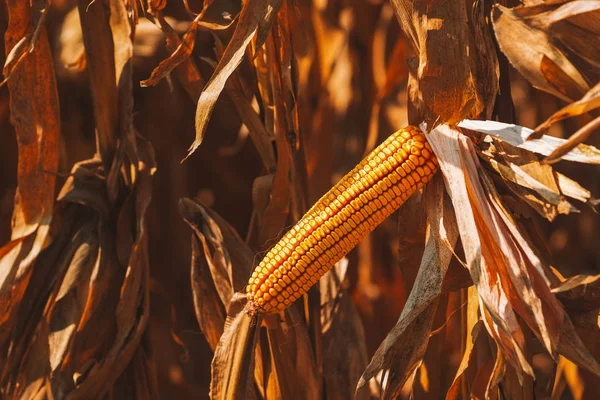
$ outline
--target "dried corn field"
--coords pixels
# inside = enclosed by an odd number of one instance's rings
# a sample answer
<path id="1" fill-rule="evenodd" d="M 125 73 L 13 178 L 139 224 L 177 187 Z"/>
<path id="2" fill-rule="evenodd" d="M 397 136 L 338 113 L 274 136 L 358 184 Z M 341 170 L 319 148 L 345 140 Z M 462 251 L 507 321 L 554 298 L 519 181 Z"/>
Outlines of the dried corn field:
<path id="1" fill-rule="evenodd" d="M 600 184 L 600 0 L 451 1 L 416 0 L 4 0 L 0 4 L 4 64 L 0 95 L 0 399 L 439 399 L 597 399 L 600 395 Z"/>

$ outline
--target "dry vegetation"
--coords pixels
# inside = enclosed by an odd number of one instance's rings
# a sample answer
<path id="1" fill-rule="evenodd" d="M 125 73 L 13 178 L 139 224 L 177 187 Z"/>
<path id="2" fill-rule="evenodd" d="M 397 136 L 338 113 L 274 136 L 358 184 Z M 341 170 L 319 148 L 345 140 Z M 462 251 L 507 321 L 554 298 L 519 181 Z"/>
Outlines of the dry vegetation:
<path id="1" fill-rule="evenodd" d="M 0 105 L 0 399 L 56 399 L 247 398 L 265 399 L 434 398 L 463 399 L 600 398 L 600 219 L 595 211 L 600 193 L 600 71 L 600 1 L 562 0 L 485 1 L 401 0 L 8 0 L 0 4 L 0 24 L 5 55 Z M 248 315 L 244 287 L 258 261 L 316 200 L 386 137 L 408 124 L 421 126 L 441 166 L 434 179 L 366 237 L 302 298 L 280 314 Z"/>

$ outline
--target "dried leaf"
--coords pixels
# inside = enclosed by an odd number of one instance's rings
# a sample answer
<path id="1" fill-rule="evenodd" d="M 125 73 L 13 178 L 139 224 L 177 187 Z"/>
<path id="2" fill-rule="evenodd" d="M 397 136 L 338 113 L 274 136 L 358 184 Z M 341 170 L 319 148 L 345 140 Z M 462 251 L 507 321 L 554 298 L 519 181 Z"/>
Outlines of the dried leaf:
<path id="1" fill-rule="evenodd" d="M 467 306 L 466 325 L 466 329 L 467 335 L 464 352 L 463 351 L 462 359 L 451 386 L 448 390 L 446 397 L 447 400 L 460 398 L 459 396 L 459 392 L 462 382 L 466 377 L 464 376 L 466 369 L 470 366 L 472 358 L 475 356 L 474 347 L 482 328 L 483 323 L 479 319 L 478 313 L 479 305 L 478 295 L 474 287 L 469 287 L 468 290 Z"/>
<path id="2" fill-rule="evenodd" d="M 339 304 L 329 323 L 323 323 L 323 378 L 325 383 L 326 399 L 346 399 L 353 398 L 356 386 L 368 362 L 363 325 L 348 294 L 342 293 L 337 303 Z M 355 397 L 359 399 L 368 398 L 368 391 L 363 391 Z M 338 351 L 343 348 L 343 352 Z"/>
<path id="3" fill-rule="evenodd" d="M 555 45 L 550 35 L 532 24 L 529 20 L 523 18 L 513 9 L 509 9 L 500 5 L 495 5 L 492 14 L 492 18 L 495 34 L 502 52 L 506 55 L 513 66 L 537 88 L 545 91 L 565 100 L 570 100 L 581 97 L 589 88 L 588 84 L 579 71 L 565 55 Z"/>
<path id="4" fill-rule="evenodd" d="M 580 201 L 586 203 L 590 203 L 590 205 L 594 207 L 599 203 L 598 199 L 592 197 L 590 191 L 581 186 L 581 185 L 572 179 L 558 172 L 554 172 L 560 190 L 564 195 Z"/>
<path id="5" fill-rule="evenodd" d="M 148 87 L 156 85 L 157 83 L 174 69 L 180 65 L 190 57 L 194 48 L 196 33 L 198 25 L 197 20 L 194 20 L 181 41 L 173 53 L 166 59 L 161 62 L 152 72 L 151 76 L 147 79 L 140 82 L 140 87 Z M 201 13 L 198 17 L 202 15 Z"/>
<path id="6" fill-rule="evenodd" d="M 302 399 L 318 397 L 319 387 L 319 380 L 316 363 L 307 325 L 296 308 L 291 307 L 285 311 L 285 325 L 275 318 L 269 317 L 274 321 L 267 330 L 269 347 L 273 372 L 272 382 L 269 383 L 277 393 L 279 398 L 288 399 Z"/>
<path id="7" fill-rule="evenodd" d="M 551 153 L 547 156 L 544 162 L 549 163 L 554 163 L 558 161 L 562 158 L 568 153 L 575 148 L 582 146 L 582 142 L 587 139 L 590 135 L 600 127 L 600 117 L 598 117 L 593 120 L 581 128 L 571 136 L 567 140 L 566 142 L 559 146 Z"/>
<path id="8" fill-rule="evenodd" d="M 455 123 L 465 118 L 478 116 L 490 102 L 488 98 L 482 98 L 480 94 L 491 95 L 493 99 L 497 93 L 488 93 L 488 89 L 480 91 L 475 77 L 478 66 L 487 71 L 478 71 L 487 76 L 495 76 L 497 67 L 493 62 L 495 55 L 487 55 L 490 65 L 480 64 L 476 67 L 468 53 L 474 50 L 468 45 L 472 40 L 467 21 L 466 3 L 460 2 L 432 1 L 422 1 L 412 2 L 405 0 L 392 0 L 391 4 L 402 27 L 410 38 L 419 58 L 419 64 L 410 96 L 416 107 L 426 113 L 426 120 L 431 123 L 439 116 L 441 122 Z M 485 51 L 486 46 L 482 45 L 478 50 Z M 492 84 L 494 80 L 487 80 L 485 84 Z M 486 58 L 486 53 L 480 55 Z"/>
<path id="9" fill-rule="evenodd" d="M 462 120 L 458 125 L 460 127 L 492 136 L 501 140 L 513 146 L 543 155 L 548 156 L 557 149 L 566 144 L 566 140 L 545 135 L 538 139 L 528 140 L 529 136 L 533 133 L 533 130 L 513 124 L 509 124 L 493 121 Z M 579 144 L 567 153 L 562 156 L 562 159 L 576 162 L 592 164 L 600 164 L 600 150 L 590 145 Z"/>
<path id="10" fill-rule="evenodd" d="M 442 126 L 433 130 L 428 137 L 436 153 L 456 210 L 463 210 L 457 216 L 468 265 L 482 303 L 482 311 L 486 317 L 484 321 L 487 329 L 498 344 L 520 380 L 522 371 L 532 376 L 533 372 L 523 353 L 525 338 L 515 318 L 515 312 L 525 321 L 551 354 L 557 350 L 579 364 L 595 372 L 597 365 L 576 335 L 570 331 L 571 322 L 550 291 L 542 263 L 507 211 L 503 208 L 492 184 L 483 171 L 476 169 L 476 159 L 470 141 L 449 128 Z M 471 222 L 469 214 L 466 210 L 471 210 L 474 214 Z"/>
<path id="11" fill-rule="evenodd" d="M 227 46 L 211 78 L 201 94 L 197 104 L 195 120 L 196 133 L 196 137 L 189 149 L 186 158 L 190 156 L 201 144 L 206 128 L 214 107 L 219 96 L 225 86 L 226 81 L 241 62 L 247 47 L 257 30 L 272 13 L 276 14 L 278 10 L 274 6 L 281 0 L 259 0 L 252 2 L 246 2 L 240 14 L 236 28 L 231 40 Z"/>
<path id="12" fill-rule="evenodd" d="M 533 133 L 528 138 L 528 140 L 541 138 L 544 132 L 553 124 L 564 119 L 580 115 L 598 108 L 600 108 L 600 83 L 598 83 L 585 94 L 581 99 L 570 104 L 558 111 L 537 127 Z"/>
<path id="13" fill-rule="evenodd" d="M 425 353 L 429 334 L 437 306 L 437 299 L 441 292 L 441 285 L 453 253 L 449 248 L 453 248 L 458 236 L 450 204 L 444 197 L 443 187 L 437 176 L 428 186 L 425 192 L 425 201 L 428 214 L 428 235 L 424 254 L 415 283 L 400 317 L 396 325 L 388 334 L 385 340 L 377 350 L 362 376 L 357 386 L 357 393 L 381 370 L 389 370 L 389 378 L 383 394 L 383 398 L 392 398 L 398 394 L 403 385 L 417 367 Z"/>
<path id="14" fill-rule="evenodd" d="M 27 37 L 31 39 L 36 28 L 37 39 L 18 65 L 14 65 L 8 84 L 10 92 L 10 117 L 15 130 L 18 148 L 17 182 L 11 227 L 11 241 L 0 248 L 0 348 L 8 348 L 7 338 L 16 333 L 14 325 L 33 271 L 36 258 L 46 246 L 53 214 L 56 173 L 59 161 L 60 116 L 55 74 L 45 25 L 34 26 L 41 16 L 32 10 L 31 2 L 9 1 L 7 5 L 8 19 L 5 35 L 5 48 L 8 54 Z M 6 364 L 6 354 L 1 354 L 0 364 Z"/>
<path id="15" fill-rule="evenodd" d="M 253 384 L 254 350 L 258 336 L 259 321 L 248 316 L 243 310 L 245 295 L 233 298 L 229 305 L 224 332 L 215 350 L 214 357 L 211 364 L 211 374 L 210 399 L 223 400 L 237 398 L 252 399 L 257 398 Z"/>
<path id="16" fill-rule="evenodd" d="M 18 185 L 15 196 L 11 238 L 15 240 L 33 233 L 42 225 L 49 225 L 55 200 L 47 193 L 54 193 L 55 176 L 58 166 L 58 149 L 60 122 L 55 74 L 45 27 L 42 24 L 35 46 L 14 70 L 8 84 L 10 92 L 11 122 L 15 128 L 19 148 Z M 16 1 L 10 1 L 7 5 L 9 16 L 9 23 L 5 36 L 6 51 L 10 52 L 25 36 L 33 34 L 33 24 L 39 16 L 32 14 L 31 5 Z M 45 238 L 41 238 L 36 247 L 42 247 Z"/>
<path id="17" fill-rule="evenodd" d="M 195 236 L 202 244 L 205 260 L 209 267 L 213 282 L 221 300 L 222 305 L 227 309 L 230 300 L 235 292 L 242 291 L 252 270 L 253 262 L 253 253 L 247 246 L 231 226 L 213 211 L 197 202 L 185 198 L 180 200 L 179 207 L 180 213 L 194 232 Z M 192 288 L 196 296 L 203 296 L 202 292 L 197 292 L 197 288 Z"/>
<path id="18" fill-rule="evenodd" d="M 225 312 L 235 291 L 242 291 L 250 273 L 250 269 L 253 265 L 253 253 L 247 246 L 232 227 L 213 211 L 190 199 L 184 198 L 179 201 L 179 211 L 184 219 L 193 230 L 192 241 L 192 258 L 191 279 L 194 304 L 199 325 L 213 350 L 216 348 L 219 339 L 223 333 L 223 329 L 225 322 Z"/>

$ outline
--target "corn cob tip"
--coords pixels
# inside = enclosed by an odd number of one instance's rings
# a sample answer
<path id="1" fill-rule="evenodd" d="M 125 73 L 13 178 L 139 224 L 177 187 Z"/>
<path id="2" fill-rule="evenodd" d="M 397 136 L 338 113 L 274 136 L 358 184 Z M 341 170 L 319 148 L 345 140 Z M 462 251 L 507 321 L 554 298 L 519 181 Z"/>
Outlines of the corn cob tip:
<path id="1" fill-rule="evenodd" d="M 338 261 L 354 247 L 370 232 L 397 209 L 416 191 L 429 181 L 438 169 L 438 162 L 423 133 L 416 126 L 410 126 L 394 133 L 364 159 L 321 198 L 302 218 L 266 255 L 253 272 L 246 289 L 248 302 L 245 311 L 250 315 L 276 313 L 286 308 L 305 293 Z"/>
<path id="2" fill-rule="evenodd" d="M 244 308 L 244 312 L 249 316 L 252 317 L 256 316 L 259 312 L 259 310 L 254 303 L 252 294 L 247 292 L 246 296 L 247 298 L 247 302 Z"/>

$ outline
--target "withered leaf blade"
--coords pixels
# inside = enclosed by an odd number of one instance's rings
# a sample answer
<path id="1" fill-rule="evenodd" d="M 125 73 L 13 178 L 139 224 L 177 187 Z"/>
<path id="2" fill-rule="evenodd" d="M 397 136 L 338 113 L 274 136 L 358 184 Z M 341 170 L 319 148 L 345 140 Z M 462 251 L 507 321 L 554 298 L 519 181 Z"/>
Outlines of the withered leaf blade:
<path id="1" fill-rule="evenodd" d="M 600 108 L 600 81 L 586 93 L 581 99 L 569 104 L 560 110 L 556 112 L 536 128 L 534 132 L 528 137 L 528 140 L 541 138 L 546 130 L 553 124 L 564 119 L 580 115 L 598 108 Z"/>
<path id="2" fill-rule="evenodd" d="M 488 120 L 484 121 L 470 120 L 462 120 L 458 125 L 459 127 L 486 134 L 499 139 L 513 146 L 543 155 L 548 156 L 556 150 L 567 143 L 566 140 L 546 135 L 544 135 L 539 139 L 528 140 L 529 136 L 534 132 L 531 129 L 517 125 Z M 600 150 L 593 146 L 581 144 L 579 144 L 567 153 L 562 155 L 562 159 L 575 162 L 591 164 L 600 164 Z"/>
<path id="3" fill-rule="evenodd" d="M 552 289 L 552 292 L 555 293 L 568 310 L 574 314 L 579 314 L 599 309 L 600 307 L 600 275 L 576 275 L 571 277 Z"/>
<path id="4" fill-rule="evenodd" d="M 561 353 L 580 365 L 596 372 L 598 366 L 573 330 L 570 319 L 551 292 L 542 263 L 508 212 L 504 209 L 490 180 L 482 171 L 475 171 L 476 158 L 471 142 L 450 128 L 440 126 L 432 131 L 428 137 L 437 156 L 456 207 L 464 211 L 457 215 L 460 224 L 465 224 L 461 230 L 461 237 L 472 277 L 483 305 L 482 310 L 486 327 L 499 346 L 521 381 L 526 378 L 520 375 L 523 371 L 533 377 L 533 371 L 523 352 L 526 338 L 516 319 L 517 312 L 544 345 L 550 354 Z M 485 274 L 479 274 L 471 261 L 473 246 L 480 255 Z M 475 235 L 471 237 L 463 236 L 463 229 L 469 229 L 466 210 L 470 209 L 476 213 L 472 222 L 475 226 L 470 228 Z M 492 289 L 498 282 L 489 281 L 489 276 L 495 273 L 502 282 L 511 282 L 498 290 Z M 463 174 L 469 177 L 467 181 L 461 181 Z M 469 200 L 463 204 L 457 203 L 464 198 Z M 477 236 L 484 238 L 477 244 Z M 453 151 L 453 144 L 459 148 Z M 465 185 L 470 189 L 465 192 Z M 456 153 L 461 154 L 457 160 Z"/>
<path id="5" fill-rule="evenodd" d="M 425 353 L 429 335 L 437 307 L 437 300 L 441 292 L 442 282 L 453 254 L 452 250 L 458 238 L 458 232 L 452 207 L 445 194 L 441 178 L 438 174 L 427 187 L 424 196 L 425 208 L 428 213 L 427 218 L 429 231 L 422 260 L 415 283 L 400 317 L 397 323 L 377 350 L 362 376 L 357 386 L 357 393 L 381 370 L 389 370 L 388 384 L 384 389 L 384 398 L 394 398 L 415 369 Z"/>
<path id="6" fill-rule="evenodd" d="M 363 325 L 348 293 L 343 287 L 349 263 L 347 258 L 343 258 L 319 281 L 321 301 L 321 327 L 323 335 L 323 377 L 325 385 L 325 398 L 340 399 L 352 398 L 356 389 L 356 385 L 368 362 L 367 352 Z M 363 391 L 358 394 L 356 398 L 368 398 L 369 392 Z M 338 350 L 344 348 L 343 353 Z"/>
<path id="7" fill-rule="evenodd" d="M 494 89 L 484 89 L 480 91 L 475 77 L 477 73 L 492 77 L 496 75 L 495 55 L 488 55 L 489 64 L 481 63 L 476 67 L 468 53 L 478 46 L 468 46 L 472 39 L 468 26 L 466 3 L 461 2 L 393 0 L 391 2 L 401 26 L 412 40 L 414 47 L 419 58 L 419 64 L 413 89 L 410 94 L 412 102 L 420 109 L 426 112 L 426 120 L 431 123 L 439 116 L 441 122 L 454 123 L 468 117 L 474 117 L 482 112 L 485 106 L 492 103 L 496 94 Z M 485 45 L 481 44 L 483 37 L 479 37 L 480 50 L 485 51 Z M 493 78 L 484 83 L 494 85 Z M 481 98 L 482 93 L 488 98 Z M 477 67 L 483 69 L 476 72 Z"/>
<path id="8" fill-rule="evenodd" d="M 509 9 L 500 5 L 495 5 L 492 12 L 492 20 L 497 40 L 502 52 L 506 55 L 513 66 L 538 89 L 545 91 L 565 100 L 570 100 L 581 97 L 589 88 L 588 84 L 577 68 L 573 64 L 554 44 L 549 34 L 533 25 L 530 21 L 520 17 L 514 9 Z"/>
<path id="9" fill-rule="evenodd" d="M 544 162 L 549 163 L 554 163 L 560 160 L 564 155 L 568 153 L 573 149 L 579 146 L 586 146 L 581 143 L 585 140 L 594 132 L 600 127 L 600 115 L 593 120 L 581 128 L 571 136 L 567 140 L 565 143 L 558 147 L 550 154 L 544 159 Z"/>
<path id="10" fill-rule="evenodd" d="M 241 399 L 251 399 L 256 398 L 254 386 L 254 361 L 255 354 L 254 349 L 257 341 L 260 324 L 260 319 L 252 318 L 243 311 L 245 303 L 245 296 L 236 295 L 229 304 L 228 313 L 224 331 L 216 348 L 211 365 L 211 375 L 210 398 L 216 400 Z"/>
<path id="11" fill-rule="evenodd" d="M 466 327 L 467 336 L 464 350 L 461 361 L 453 382 L 448 390 L 446 397 L 447 400 L 460 398 L 459 393 L 461 383 L 466 377 L 464 376 L 465 372 L 471 363 L 471 359 L 475 356 L 474 348 L 483 325 L 478 316 L 479 302 L 475 287 L 468 287 L 467 302 Z"/>
<path id="12" fill-rule="evenodd" d="M 192 239 L 192 253 L 191 276 L 193 300 L 197 319 L 200 327 L 212 349 L 215 349 L 222 334 L 226 316 L 225 311 L 235 290 L 242 290 L 249 275 L 253 260 L 253 253 L 230 225 L 213 211 L 190 199 L 182 198 L 179 203 L 179 213 L 193 230 Z"/>
<path id="13" fill-rule="evenodd" d="M 192 53 L 195 43 L 195 38 L 198 24 L 194 21 L 184 36 L 183 40 L 179 44 L 174 52 L 166 59 L 160 62 L 160 63 L 152 72 L 151 76 L 147 79 L 140 82 L 140 86 L 145 87 L 154 86 L 163 78 L 175 68 L 188 59 Z"/>
<path id="14" fill-rule="evenodd" d="M 46 30 L 42 25 L 34 48 L 14 70 L 8 82 L 10 93 L 10 113 L 11 121 L 16 131 L 19 155 L 17 176 L 18 182 L 13 213 L 12 240 L 31 234 L 41 225 L 49 224 L 53 209 L 54 199 L 49 193 L 54 193 L 54 189 L 58 164 L 58 146 L 60 134 L 60 115 L 55 73 Z M 34 14 L 29 3 L 17 1 L 9 1 L 7 5 L 9 25 L 5 34 L 5 46 L 8 53 L 25 37 L 33 33 L 32 23 L 40 16 Z"/>
<path id="15" fill-rule="evenodd" d="M 93 103 L 99 149 L 105 172 L 110 171 L 117 149 L 117 140 L 119 107 L 117 80 L 116 61 L 114 44 L 112 40 L 106 40 L 107 37 L 113 38 L 110 23 L 110 11 L 103 3 L 99 2 L 88 3 L 81 0 L 78 5 L 87 62 L 87 69 L 90 76 L 90 88 L 94 101 Z"/>
<path id="16" fill-rule="evenodd" d="M 227 308 L 230 300 L 235 292 L 242 291 L 250 275 L 253 264 L 254 254 L 239 236 L 233 227 L 212 210 L 191 199 L 184 198 L 179 201 L 179 212 L 191 228 L 204 247 L 204 254 L 217 290 L 223 306 Z"/>
<path id="17" fill-rule="evenodd" d="M 201 144 L 205 132 L 211 115 L 217 100 L 220 94 L 223 90 L 228 79 L 241 62 L 246 50 L 264 16 L 279 11 L 273 7 L 281 0 L 258 0 L 245 3 L 240 15 L 235 31 L 220 60 L 211 78 L 201 94 L 197 104 L 195 119 L 196 137 L 189 149 L 186 158 L 190 156 Z"/>
<path id="18" fill-rule="evenodd" d="M 466 262 L 482 303 L 482 313 L 488 314 L 485 327 L 520 374 L 522 370 L 531 375 L 534 373 L 523 354 L 523 334 L 512 307 L 508 307 L 508 296 L 506 292 L 497 288 L 499 284 L 499 271 L 495 263 L 501 262 L 500 250 L 496 249 L 496 237 L 485 231 L 481 232 L 483 219 L 488 216 L 486 223 L 491 223 L 489 216 L 489 206 L 479 184 L 479 173 L 473 155 L 462 153 L 462 142 L 459 133 L 446 125 L 442 125 L 431 131 L 428 137 L 434 151 L 438 157 L 446 186 L 455 210 L 462 210 L 456 216 L 462 243 L 465 252 Z M 486 234 L 483 240 L 479 237 L 482 233 Z M 488 254 L 484 252 L 489 245 Z M 494 255 L 490 257 L 489 251 Z"/>
<path id="19" fill-rule="evenodd" d="M 269 380 L 267 397 L 274 395 L 283 399 L 298 399 L 317 398 L 319 394 L 319 378 L 313 350 L 309 335 L 308 327 L 297 308 L 292 307 L 285 310 L 285 321 L 280 321 L 277 315 L 264 316 L 268 326 L 267 334 L 272 370 Z"/>
<path id="20" fill-rule="evenodd" d="M 362 323 L 348 294 L 342 293 L 339 301 L 339 305 L 328 327 L 323 334 L 323 374 L 326 390 L 326 399 L 352 399 L 356 389 L 356 384 L 359 380 L 368 363 L 368 356 L 365 341 L 365 335 Z M 369 391 L 362 391 L 356 395 L 357 399 L 368 399 Z"/>
<path id="21" fill-rule="evenodd" d="M 34 26 L 41 18 L 38 10 L 32 10 L 30 2 L 8 1 L 6 9 L 8 20 L 5 35 L 5 49 L 8 55 L 17 46 L 25 42 L 33 46 L 34 42 L 22 41 L 26 38 L 31 39 L 35 28 L 37 32 L 35 46 L 29 49 L 12 71 L 8 84 L 10 95 L 10 118 L 15 130 L 18 148 L 17 184 L 14 202 L 10 241 L 0 249 L 0 349 L 8 349 L 11 335 L 18 335 L 14 325 L 32 274 L 36 258 L 46 246 L 53 214 L 56 173 L 59 162 L 60 114 L 55 75 L 46 29 L 43 23 L 38 26 Z M 0 364 L 8 369 L 7 355 L 0 350 Z M 0 376 L 0 385 L 5 384 L 4 376 Z"/>

